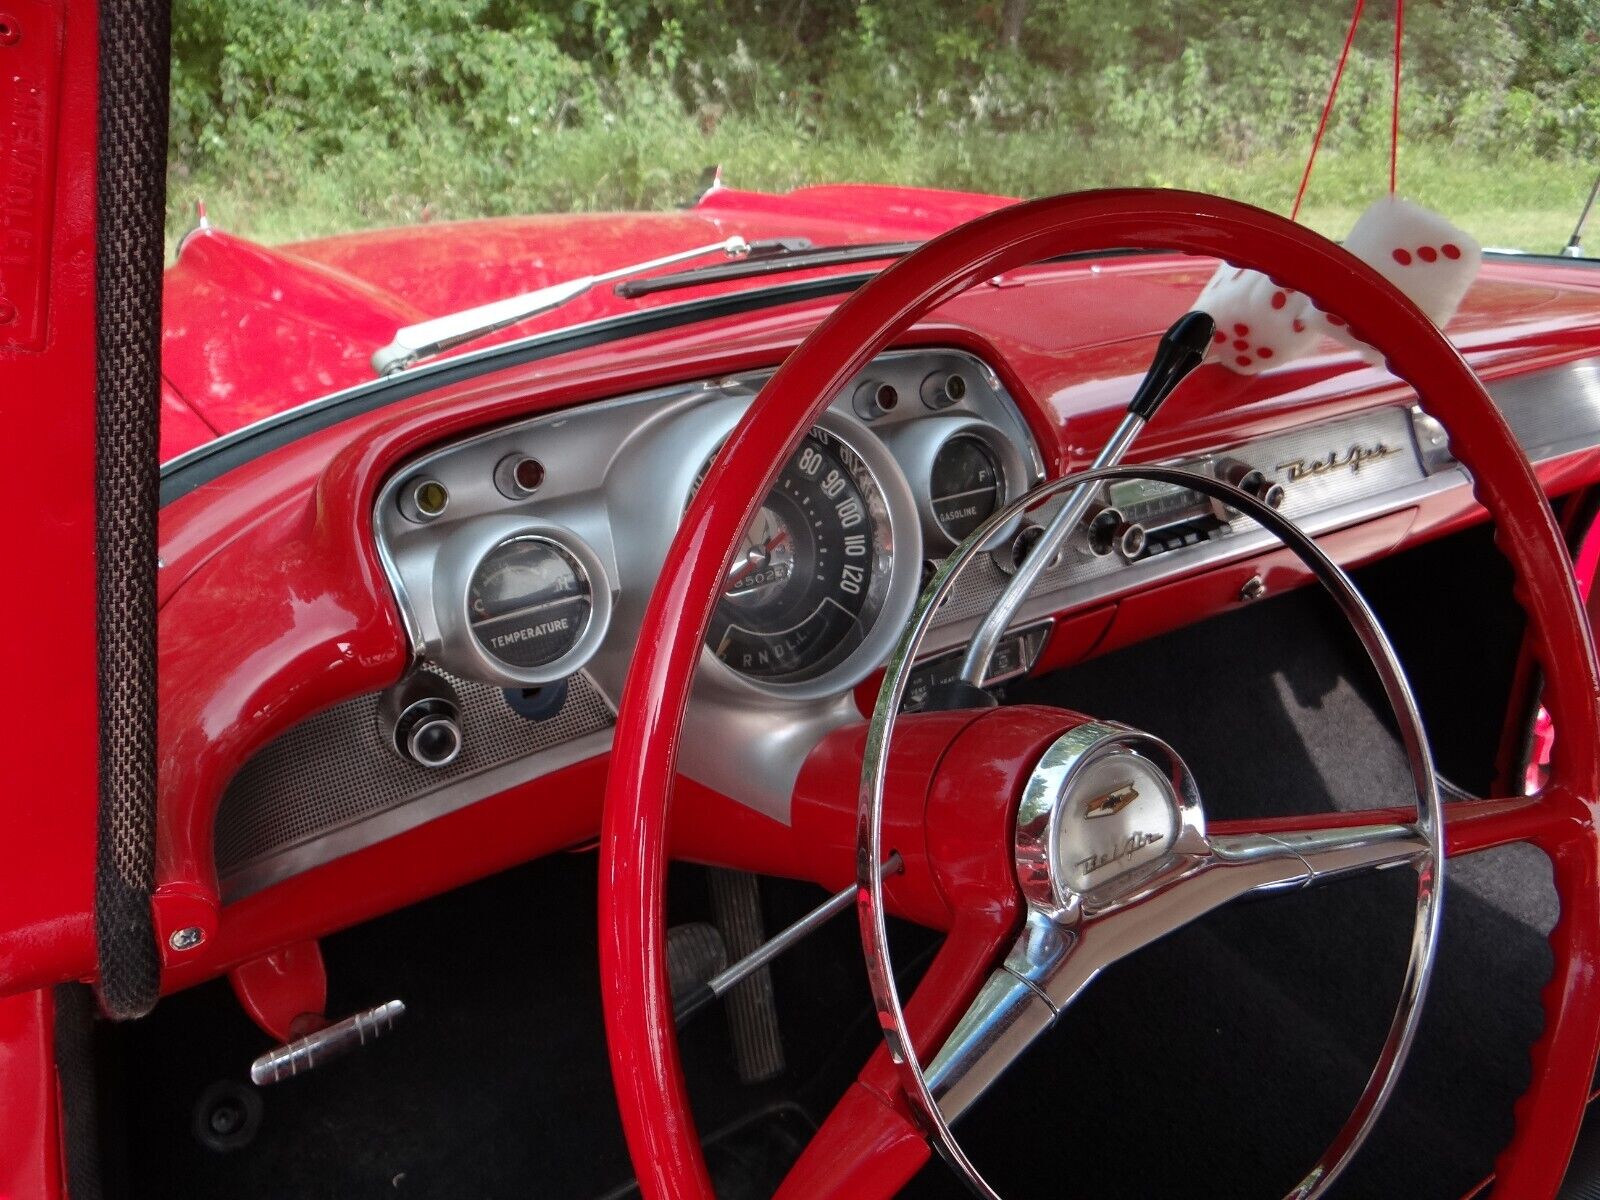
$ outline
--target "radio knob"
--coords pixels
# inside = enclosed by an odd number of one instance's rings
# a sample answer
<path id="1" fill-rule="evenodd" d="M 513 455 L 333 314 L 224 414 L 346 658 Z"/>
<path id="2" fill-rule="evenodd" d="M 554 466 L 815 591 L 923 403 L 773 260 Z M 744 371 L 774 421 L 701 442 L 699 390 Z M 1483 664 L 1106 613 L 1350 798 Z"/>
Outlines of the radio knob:
<path id="1" fill-rule="evenodd" d="M 1228 483 L 1251 495 L 1273 509 L 1280 508 L 1286 496 L 1283 487 L 1260 470 L 1236 459 L 1225 459 L 1218 466 L 1218 476 Z"/>
<path id="2" fill-rule="evenodd" d="M 1114 553 L 1129 562 L 1139 557 L 1146 545 L 1146 531 L 1142 525 L 1126 520 L 1120 510 L 1106 506 L 1089 518 L 1086 524 L 1086 543 L 1089 551 L 1098 558 Z"/>

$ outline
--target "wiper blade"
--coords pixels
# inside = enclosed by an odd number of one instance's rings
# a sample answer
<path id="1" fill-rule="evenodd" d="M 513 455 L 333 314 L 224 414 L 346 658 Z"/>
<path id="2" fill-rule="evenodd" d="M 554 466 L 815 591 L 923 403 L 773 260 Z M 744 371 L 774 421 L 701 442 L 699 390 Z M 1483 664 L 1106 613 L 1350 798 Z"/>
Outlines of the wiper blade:
<path id="1" fill-rule="evenodd" d="M 916 241 L 854 244 L 812 248 L 808 242 L 799 247 L 786 240 L 773 243 L 751 243 L 752 253 L 738 262 L 700 267 L 668 274 L 618 283 L 613 290 L 621 298 L 637 298 L 672 290 L 823 267 L 901 258 L 924 244 Z"/>
<path id="2" fill-rule="evenodd" d="M 402 370 L 421 360 L 567 303 L 603 283 L 716 253 L 736 259 L 781 243 L 750 243 L 737 235 L 725 240 L 559 283 L 401 328 L 392 342 L 373 353 L 371 364 L 380 377 Z"/>

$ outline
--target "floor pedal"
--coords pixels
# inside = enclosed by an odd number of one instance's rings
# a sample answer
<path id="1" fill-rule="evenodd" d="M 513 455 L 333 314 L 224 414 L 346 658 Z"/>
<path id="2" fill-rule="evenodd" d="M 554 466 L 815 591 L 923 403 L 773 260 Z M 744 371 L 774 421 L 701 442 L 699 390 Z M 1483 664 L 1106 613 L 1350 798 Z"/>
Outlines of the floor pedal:
<path id="1" fill-rule="evenodd" d="M 406 1009 L 401 1000 L 391 1000 L 323 1027 L 266 1052 L 253 1062 L 250 1071 L 251 1081 L 259 1086 L 275 1083 L 307 1072 L 391 1032 Z"/>

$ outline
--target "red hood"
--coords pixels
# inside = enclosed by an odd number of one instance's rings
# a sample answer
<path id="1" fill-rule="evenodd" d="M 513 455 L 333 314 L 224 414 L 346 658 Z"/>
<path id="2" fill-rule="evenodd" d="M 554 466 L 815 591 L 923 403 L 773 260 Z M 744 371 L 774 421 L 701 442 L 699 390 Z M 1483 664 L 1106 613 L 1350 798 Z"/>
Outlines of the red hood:
<path id="1" fill-rule="evenodd" d="M 924 239 L 1014 201 L 1005 198 L 928 190 L 855 185 L 807 188 L 777 195 L 714 188 L 691 210 L 677 212 L 541 216 L 430 224 L 340 236 L 269 249 L 206 227 L 187 238 L 165 281 L 163 368 L 169 388 L 162 432 L 162 459 L 294 405 L 372 379 L 371 355 L 403 325 L 580 276 L 728 237 L 805 237 L 819 245 Z M 1448 331 L 1465 350 L 1503 347 L 1513 325 L 1520 334 L 1547 333 L 1566 324 L 1593 325 L 1599 273 L 1496 261 L 1487 265 Z M 1074 331 L 1086 381 L 1104 378 L 1124 347 L 1133 360 L 1149 352 L 1144 340 L 1197 293 L 1210 269 L 1191 258 L 1109 260 L 1100 271 L 1125 276 L 1114 307 L 1085 300 Z M 627 301 L 599 288 L 565 306 L 463 347 L 461 352 L 536 332 L 696 297 L 700 288 Z"/>
<path id="2" fill-rule="evenodd" d="M 804 237 L 819 245 L 924 239 L 1014 201 L 964 193 L 859 185 L 805 188 L 781 196 L 716 187 L 690 211 L 514 217 L 386 229 L 266 248 L 206 226 L 187 237 L 165 279 L 163 365 L 166 380 L 205 425 L 225 433 L 310 399 L 372 379 L 371 355 L 406 324 L 738 234 L 747 238 Z M 535 332 L 694 297 L 694 291 L 628 301 L 601 287 L 568 305 L 463 347 L 461 352 Z M 196 445 L 193 420 L 163 433 L 163 459 Z"/>

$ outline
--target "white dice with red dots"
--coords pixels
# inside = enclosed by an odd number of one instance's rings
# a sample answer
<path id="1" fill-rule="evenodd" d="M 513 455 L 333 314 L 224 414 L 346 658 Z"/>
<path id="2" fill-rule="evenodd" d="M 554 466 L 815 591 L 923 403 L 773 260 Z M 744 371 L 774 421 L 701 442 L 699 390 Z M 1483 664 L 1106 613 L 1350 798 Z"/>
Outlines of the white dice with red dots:
<path id="1" fill-rule="evenodd" d="M 1385 196 L 1369 207 L 1358 220 L 1344 244 L 1347 250 L 1374 268 L 1414 302 L 1436 324 L 1442 327 L 1454 314 L 1482 264 L 1480 243 L 1438 214 L 1398 197 Z M 1210 359 L 1242 374 L 1254 374 L 1313 349 L 1317 334 L 1328 334 L 1361 353 L 1370 363 L 1379 361 L 1378 353 L 1353 335 L 1344 316 L 1320 312 L 1305 295 L 1279 287 L 1263 275 L 1224 264 L 1206 285 L 1195 305 L 1217 320 Z"/>
<path id="2" fill-rule="evenodd" d="M 1223 264 L 1207 283 L 1194 307 L 1211 315 L 1217 324 L 1208 358 L 1243 374 L 1254 374 L 1308 351 L 1316 339 L 1307 319 L 1307 304 L 1304 295 L 1279 285 L 1260 273 Z"/>
<path id="3" fill-rule="evenodd" d="M 1346 249 L 1383 275 L 1418 306 L 1436 325 L 1443 327 L 1453 316 L 1480 268 L 1483 253 L 1478 242 L 1443 216 L 1393 195 L 1380 198 L 1360 216 L 1344 243 Z M 1345 326 L 1326 317 L 1332 334 L 1354 345 Z"/>

